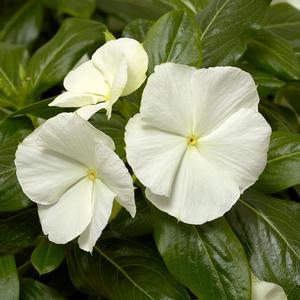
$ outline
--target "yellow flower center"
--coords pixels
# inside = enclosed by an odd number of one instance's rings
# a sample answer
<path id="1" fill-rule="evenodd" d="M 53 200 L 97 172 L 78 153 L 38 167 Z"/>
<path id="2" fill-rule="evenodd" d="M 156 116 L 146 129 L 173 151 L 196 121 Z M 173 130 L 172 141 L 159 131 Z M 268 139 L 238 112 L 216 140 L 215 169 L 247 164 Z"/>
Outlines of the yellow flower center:
<path id="1" fill-rule="evenodd" d="M 90 180 L 94 181 L 97 177 L 97 173 L 95 169 L 91 169 L 93 170 L 88 170 L 87 172 L 87 176 Z"/>
<path id="2" fill-rule="evenodd" d="M 188 145 L 189 145 L 193 146 L 197 144 L 197 137 L 196 137 L 193 135 L 192 135 L 188 137 L 187 140 Z"/>

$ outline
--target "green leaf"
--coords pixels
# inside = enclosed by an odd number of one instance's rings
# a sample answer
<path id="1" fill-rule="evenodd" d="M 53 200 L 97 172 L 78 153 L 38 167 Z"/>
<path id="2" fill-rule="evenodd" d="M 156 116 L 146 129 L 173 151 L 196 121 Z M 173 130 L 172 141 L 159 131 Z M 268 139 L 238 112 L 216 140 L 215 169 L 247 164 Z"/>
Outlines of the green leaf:
<path id="1" fill-rule="evenodd" d="M 56 0 L 56 6 L 59 14 L 61 14 L 65 13 L 75 17 L 88 18 L 90 18 L 95 9 L 96 5 L 96 0 L 86 0 L 82 1 L 74 0 Z"/>
<path id="2" fill-rule="evenodd" d="M 74 286 L 86 293 L 97 296 L 102 295 L 111 300 L 145 300 L 143 299 L 152 300 L 159 299 L 186 300 L 190 299 L 187 291 L 176 282 L 167 271 L 163 263 L 154 250 L 145 245 L 127 240 L 118 238 L 113 238 L 100 241 L 100 247 L 95 247 L 92 255 L 78 249 L 77 245 L 70 250 L 67 256 L 67 262 L 70 277 Z"/>
<path id="3" fill-rule="evenodd" d="M 297 84 L 292 84 L 285 86 L 285 88 L 283 90 L 283 95 L 291 106 L 300 117 L 300 85 L 299 83 Z"/>
<path id="4" fill-rule="evenodd" d="M 169 270 L 178 281 L 188 288 L 200 299 L 207 300 L 234 299 L 238 300 L 251 298 L 251 289 L 250 272 L 245 254 L 242 246 L 224 218 L 220 218 L 200 226 L 189 225 L 182 223 L 178 223 L 176 219 L 165 214 L 154 208 L 152 209 L 155 239 L 158 249 L 165 263 Z"/>
<path id="5" fill-rule="evenodd" d="M 111 119 L 109 121 L 106 116 L 105 113 L 97 113 L 91 118 L 91 122 L 93 126 L 102 131 L 111 137 L 115 143 L 116 148 L 115 152 L 123 159 L 124 158 L 125 160 L 125 149 L 124 134 L 126 122 L 122 117 L 115 113 L 112 113 Z"/>
<path id="6" fill-rule="evenodd" d="M 116 16 L 127 22 L 140 18 L 152 20 L 155 20 L 170 10 L 172 10 L 170 6 L 166 5 L 159 0 L 142 0 L 144 1 L 138 0 L 101 0 L 96 3 L 98 9 Z"/>
<path id="7" fill-rule="evenodd" d="M 295 54 L 292 49 L 286 41 L 266 31 L 260 31 L 255 38 L 248 43 L 248 47 L 245 58 L 254 65 L 257 69 L 262 70 L 274 75 L 280 79 L 287 81 L 298 80 L 300 79 L 300 65 Z"/>
<path id="8" fill-rule="evenodd" d="M 25 48 L 21 46 L 7 44 L 0 41 L 0 90 L 9 98 L 12 103 L 13 107 L 18 101 L 17 95 L 19 94 L 20 76 L 20 71 L 21 65 L 25 65 L 28 55 L 28 54 Z"/>
<path id="9" fill-rule="evenodd" d="M 150 208 L 147 203 L 144 199 L 142 193 L 138 190 L 136 190 L 135 194 L 135 198 L 137 209 L 137 213 L 133 219 L 128 212 L 123 208 L 118 215 L 110 224 L 112 230 L 125 236 L 132 237 L 136 237 L 141 236 L 152 233 L 153 229 L 153 223 L 150 211 Z"/>
<path id="10" fill-rule="evenodd" d="M 40 222 L 38 216 L 36 209 L 30 209 L 16 215 L 0 220 L 0 241 L 1 239 L 0 250 L 1 252 L 8 251 L 16 251 L 22 248 L 34 245 L 36 239 L 41 232 Z"/>
<path id="11" fill-rule="evenodd" d="M 220 65 L 232 65 L 236 63 L 238 59 L 242 56 L 246 49 L 246 43 L 254 34 L 254 27 L 256 29 L 269 6 L 270 0 L 211 0 L 205 9 L 198 16 L 199 21 L 202 32 L 203 62 L 204 67 Z"/>
<path id="12" fill-rule="evenodd" d="M 18 275 L 14 258 L 14 256 L 10 255 L 1 255 L 0 258 L 0 299 L 7 300 L 18 300 L 19 298 L 19 282 Z"/>
<path id="13" fill-rule="evenodd" d="M 281 105 L 275 104 L 269 101 L 262 101 L 259 106 L 260 111 L 266 119 L 271 126 L 273 131 L 281 131 L 291 133 L 297 133 L 299 128 L 298 120 L 297 116 L 294 111 L 289 108 L 286 107 Z"/>
<path id="14" fill-rule="evenodd" d="M 31 122 L 26 118 L 19 118 L 14 120 L 8 119 L 0 123 L 0 164 L 1 168 L 0 175 L 0 212 L 4 212 L 17 210 L 23 208 L 27 207 L 32 204 L 22 191 L 17 179 L 15 172 L 15 164 L 14 166 L 15 152 L 19 142 L 29 133 L 32 128 Z"/>
<path id="15" fill-rule="evenodd" d="M 300 263 L 300 237 L 299 233 L 300 223 L 300 204 L 295 202 L 273 198 L 253 191 L 249 191 L 242 195 L 241 199 L 228 214 L 228 219 L 231 225 L 244 245 L 252 269 L 257 277 L 262 280 L 276 283 L 283 287 L 288 296 L 288 300 L 298 300 L 300 292 L 300 279 L 299 275 Z"/>
<path id="16" fill-rule="evenodd" d="M 292 45 L 292 41 L 299 40 L 300 24 L 300 11 L 293 6 L 286 3 L 282 3 L 271 6 L 268 12 L 264 28 L 277 35 L 284 39 L 288 40 Z"/>
<path id="17" fill-rule="evenodd" d="M 263 192 L 270 193 L 275 193 L 298 184 L 300 183 L 300 134 L 292 134 L 277 132 L 272 134 L 268 156 L 267 164 L 265 169 L 259 178 L 258 182 L 255 184 L 255 188 Z"/>
<path id="18" fill-rule="evenodd" d="M 17 44 L 27 46 L 31 45 L 35 40 L 38 36 L 41 30 L 43 18 L 43 7 L 41 1 L 33 0 L 24 4 L 10 19 L 3 28 L 0 33 L 0 40 L 13 44 Z"/>
<path id="19" fill-rule="evenodd" d="M 159 1 L 165 4 L 166 4 L 174 9 L 186 9 L 195 14 L 196 14 L 199 12 L 208 4 L 209 0 L 161 0 Z"/>
<path id="20" fill-rule="evenodd" d="M 167 62 L 171 62 L 184 64 L 198 67 L 201 63 L 202 56 L 200 38 L 200 32 L 197 26 L 194 15 L 191 14 L 183 10 L 177 10 L 166 14 L 159 19 L 150 29 L 147 34 L 145 39 L 144 46 L 148 54 L 149 60 L 149 65 L 148 72 L 152 73 L 156 64 L 157 65 Z"/>
<path id="21" fill-rule="evenodd" d="M 29 62 L 28 69 L 28 77 L 31 78 L 32 89 L 33 95 L 38 95 L 47 90 L 47 89 L 60 82 L 82 56 L 92 47 L 99 44 L 104 38 L 103 33 L 106 30 L 104 25 L 96 21 L 73 18 L 67 18 L 64 22 L 54 37 L 40 48 L 32 57 Z"/>
<path id="22" fill-rule="evenodd" d="M 137 19 L 133 21 L 132 21 L 126 25 L 123 31 L 123 36 L 126 37 L 135 39 L 142 43 L 144 41 L 146 34 L 154 22 L 150 20 L 142 19 Z"/>
<path id="23" fill-rule="evenodd" d="M 50 242 L 47 238 L 44 238 L 37 246 L 34 250 L 31 255 L 31 260 L 32 264 L 34 267 L 39 273 L 41 275 L 51 272 L 57 268 L 62 262 L 64 259 L 64 245 L 61 245 Z"/>
<path id="24" fill-rule="evenodd" d="M 66 298 L 64 297 L 58 292 L 56 290 L 37 281 L 29 278 L 22 278 L 20 282 L 20 300 L 66 300 Z"/>

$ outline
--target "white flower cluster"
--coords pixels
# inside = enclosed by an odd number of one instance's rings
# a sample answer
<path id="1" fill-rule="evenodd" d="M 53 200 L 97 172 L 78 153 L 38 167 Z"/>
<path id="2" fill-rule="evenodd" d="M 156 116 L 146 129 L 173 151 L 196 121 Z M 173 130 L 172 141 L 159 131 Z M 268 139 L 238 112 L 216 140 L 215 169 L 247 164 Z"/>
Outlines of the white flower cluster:
<path id="1" fill-rule="evenodd" d="M 188 66 L 171 63 L 156 66 L 154 74 L 150 75 L 142 96 L 140 113 L 131 118 L 126 127 L 125 137 L 127 160 L 136 176 L 146 188 L 146 197 L 158 208 L 186 223 L 201 224 L 221 216 L 235 204 L 242 192 L 255 182 L 265 166 L 271 130 L 269 125 L 258 111 L 259 99 L 254 81 L 248 73 L 233 67 L 218 67 L 206 69 L 198 69 Z M 124 38 L 108 42 L 94 53 L 90 61 L 85 62 L 66 76 L 64 84 L 67 91 L 56 98 L 50 105 L 65 107 L 80 107 L 75 113 L 63 113 L 46 121 L 21 143 L 17 149 L 15 162 L 18 180 L 25 194 L 38 205 L 38 211 L 43 231 L 54 243 L 66 243 L 77 237 L 80 248 L 91 252 L 102 231 L 109 221 L 114 201 L 120 204 L 134 217 L 135 213 L 134 188 L 130 174 L 122 161 L 115 153 L 112 139 L 91 125 L 87 119 L 100 109 L 106 109 L 109 118 L 113 105 L 119 97 L 127 95 L 139 88 L 145 80 L 148 66 L 148 57 L 141 44 L 132 39 Z"/>

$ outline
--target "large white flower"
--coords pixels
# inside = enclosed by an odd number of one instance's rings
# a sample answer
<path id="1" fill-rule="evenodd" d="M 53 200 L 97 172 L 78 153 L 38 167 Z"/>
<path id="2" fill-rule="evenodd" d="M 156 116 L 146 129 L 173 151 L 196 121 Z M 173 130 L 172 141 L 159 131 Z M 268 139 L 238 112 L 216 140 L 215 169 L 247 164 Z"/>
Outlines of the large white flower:
<path id="1" fill-rule="evenodd" d="M 258 280 L 253 274 L 252 276 L 252 300 L 287 300 L 287 296 L 282 288 L 278 285 L 274 283 L 262 281 Z"/>
<path id="2" fill-rule="evenodd" d="M 111 214 L 114 199 L 134 216 L 136 209 L 134 199 L 134 190 L 131 177 L 122 161 L 114 152 L 114 144 L 111 138 L 95 128 L 89 123 L 73 113 L 63 113 L 47 121 L 23 141 L 18 147 L 15 161 L 17 177 L 25 194 L 33 201 L 38 204 L 38 211 L 43 231 L 50 241 L 60 244 L 66 243 L 80 235 L 78 242 L 80 247 L 87 251 L 92 251 L 93 247 L 107 223 Z"/>
<path id="3" fill-rule="evenodd" d="M 300 10 L 300 1 L 298 0 L 273 0 L 272 2 L 272 6 L 274 4 L 283 3 L 287 3 L 291 5 Z"/>
<path id="4" fill-rule="evenodd" d="M 269 125 L 258 111 L 258 105 L 259 99 L 254 81 L 249 74 L 237 68 L 231 67 L 218 67 L 198 70 L 192 67 L 170 63 L 155 67 L 155 72 L 149 78 L 142 97 L 140 114 L 135 115 L 127 124 L 125 137 L 127 158 L 137 177 L 147 187 L 146 196 L 155 206 L 182 221 L 191 224 L 201 224 L 221 216 L 238 200 L 241 193 L 255 182 L 265 166 L 271 130 Z"/>
<path id="5" fill-rule="evenodd" d="M 142 45 L 137 40 L 126 38 L 121 38 L 116 40 L 112 40 L 106 43 L 93 54 L 92 59 L 84 63 L 67 75 L 64 80 L 64 86 L 67 91 L 57 97 L 54 101 L 49 104 L 50 106 L 71 107 L 82 107 L 76 111 L 83 119 L 88 119 L 96 112 L 101 109 L 106 109 L 108 117 L 110 117 L 113 104 L 117 101 L 119 97 L 128 95 L 140 87 L 146 78 L 146 73 L 148 66 L 148 57 Z"/>

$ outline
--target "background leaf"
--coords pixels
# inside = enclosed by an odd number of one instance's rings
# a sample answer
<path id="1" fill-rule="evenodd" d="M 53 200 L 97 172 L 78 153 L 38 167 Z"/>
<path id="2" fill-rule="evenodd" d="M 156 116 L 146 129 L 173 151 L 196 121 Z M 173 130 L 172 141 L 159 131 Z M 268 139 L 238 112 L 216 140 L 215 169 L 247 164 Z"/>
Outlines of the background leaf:
<path id="1" fill-rule="evenodd" d="M 18 275 L 14 258 L 12 255 L 1 255 L 0 258 L 0 299 L 11 300 L 19 300 L 19 282 Z"/>
<path id="2" fill-rule="evenodd" d="M 251 299 L 251 291 L 250 272 L 245 254 L 242 246 L 224 218 L 220 218 L 200 226 L 189 225 L 182 223 L 178 223 L 176 219 L 169 216 L 154 208 L 152 209 L 155 238 L 158 250 L 163 258 L 166 265 L 175 278 L 185 286 L 186 286 L 200 299 L 206 300 L 233 299 Z"/>
<path id="3" fill-rule="evenodd" d="M 200 66 L 202 56 L 200 38 L 200 33 L 193 15 L 183 10 L 176 10 L 178 11 L 173 11 L 163 16 L 151 27 L 146 36 L 144 46 L 148 54 L 149 60 L 148 74 L 152 73 L 155 65 L 167 62 L 181 63 L 198 67 Z"/>
<path id="4" fill-rule="evenodd" d="M 188 300 L 190 298 L 186 290 L 182 287 L 173 279 L 165 268 L 160 259 L 153 250 L 145 245 L 127 240 L 118 238 L 113 238 L 100 241 L 101 248 L 94 248 L 93 256 L 87 253 L 79 250 L 77 246 L 71 249 L 67 256 L 67 262 L 70 276 L 73 283 L 76 287 L 91 295 L 103 295 L 112 300 L 128 300 L 161 299 Z"/>
<path id="5" fill-rule="evenodd" d="M 43 238 L 42 240 L 37 246 L 34 250 L 31 255 L 31 260 L 32 264 L 34 267 L 39 273 L 41 275 L 48 273 L 54 270 L 61 264 L 64 259 L 64 245 L 55 244 L 48 240 L 48 238 Z"/>
<path id="6" fill-rule="evenodd" d="M 300 183 L 300 134 L 292 134 L 276 132 L 272 134 L 268 155 L 268 159 L 266 167 L 255 186 L 258 190 L 268 193 L 273 193 L 281 191 L 289 187 L 296 185 Z"/>
<path id="7" fill-rule="evenodd" d="M 276 199 L 253 191 L 249 191 L 242 195 L 241 199 L 227 215 L 229 221 L 232 227 L 237 234 L 244 246 L 250 262 L 252 269 L 257 277 L 262 280 L 276 283 L 283 287 L 288 296 L 288 300 L 298 300 L 300 292 L 300 279 L 299 275 L 300 265 L 300 237 L 299 233 L 300 219 L 300 204 L 292 201 Z"/>
<path id="8" fill-rule="evenodd" d="M 137 40 L 142 43 L 144 41 L 146 34 L 154 22 L 150 20 L 142 19 L 137 19 L 127 24 L 124 29 L 122 35 L 125 37 L 132 38 Z"/>
<path id="9" fill-rule="evenodd" d="M 254 34 L 254 28 L 257 28 L 268 8 L 270 0 L 211 0 L 205 9 L 199 14 L 198 19 L 202 32 L 203 62 L 202 66 L 204 67 L 220 65 L 234 65 L 246 50 L 246 43 Z"/>
<path id="10" fill-rule="evenodd" d="M 96 5 L 96 0 L 86 0 L 82 1 L 72 0 L 56 0 L 57 9 L 59 14 L 61 14 L 65 13 L 75 17 L 88 18 L 90 18 L 95 9 Z"/>

